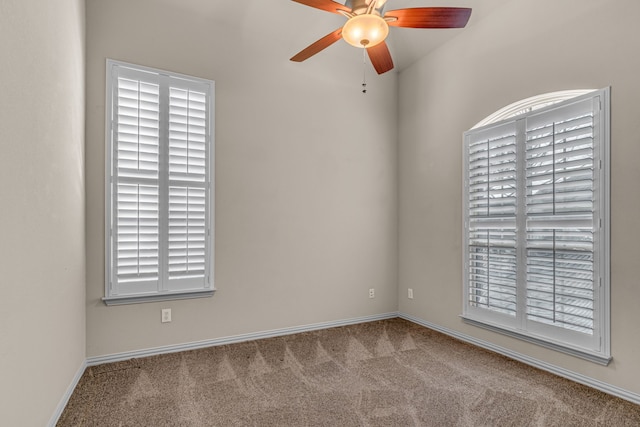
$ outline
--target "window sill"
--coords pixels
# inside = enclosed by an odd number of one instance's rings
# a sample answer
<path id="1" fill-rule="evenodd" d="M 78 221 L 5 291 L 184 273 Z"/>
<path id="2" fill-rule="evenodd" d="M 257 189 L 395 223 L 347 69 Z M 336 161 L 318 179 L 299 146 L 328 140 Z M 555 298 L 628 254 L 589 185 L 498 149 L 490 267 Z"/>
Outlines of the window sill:
<path id="1" fill-rule="evenodd" d="M 107 306 L 133 304 L 163 301 L 200 298 L 204 298 L 213 296 L 215 290 L 208 290 L 204 291 L 187 292 L 175 293 L 167 293 L 143 295 L 134 295 L 107 297 L 103 297 L 102 300 Z"/>
<path id="2" fill-rule="evenodd" d="M 611 361 L 613 357 L 582 349 L 570 347 L 542 339 L 529 335 L 521 333 L 495 325 L 479 321 L 462 315 L 461 317 L 465 323 L 485 329 L 494 332 L 509 336 L 550 349 L 577 357 L 600 365 L 607 366 Z"/>

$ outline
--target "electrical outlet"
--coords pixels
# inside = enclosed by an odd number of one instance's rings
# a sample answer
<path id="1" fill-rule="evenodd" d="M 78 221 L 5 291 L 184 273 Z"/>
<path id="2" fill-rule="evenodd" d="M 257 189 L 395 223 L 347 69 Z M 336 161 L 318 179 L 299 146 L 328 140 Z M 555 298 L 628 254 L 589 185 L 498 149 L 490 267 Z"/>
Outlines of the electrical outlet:
<path id="1" fill-rule="evenodd" d="M 167 309 L 162 309 L 161 312 L 161 322 L 164 323 L 171 322 L 171 309 L 169 308 Z"/>
<path id="2" fill-rule="evenodd" d="M 375 298 L 375 290 L 376 289 L 373 288 L 369 289 L 369 298 Z"/>
<path id="3" fill-rule="evenodd" d="M 408 297 L 409 299 L 413 299 L 413 290 L 412 288 L 408 288 Z"/>

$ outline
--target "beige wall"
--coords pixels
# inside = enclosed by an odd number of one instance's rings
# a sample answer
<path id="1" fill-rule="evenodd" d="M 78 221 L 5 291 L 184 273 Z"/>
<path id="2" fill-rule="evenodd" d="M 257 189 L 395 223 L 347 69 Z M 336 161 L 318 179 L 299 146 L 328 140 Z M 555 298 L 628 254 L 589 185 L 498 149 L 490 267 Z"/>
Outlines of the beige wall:
<path id="1" fill-rule="evenodd" d="M 638 336 L 640 290 L 637 271 L 640 235 L 637 219 L 640 206 L 640 166 L 640 122 L 638 118 L 640 59 L 638 53 L 640 2 L 633 0 L 564 0 L 513 0 L 477 25 L 467 29 L 463 34 L 400 74 L 399 137 L 400 205 L 400 266 L 399 307 L 401 311 L 450 329 L 485 340 L 546 362 L 640 394 L 640 369 L 637 364 L 640 347 Z M 462 133 L 491 113 L 512 102 L 538 94 L 565 89 L 600 88 L 612 86 L 611 176 L 611 228 L 612 364 L 604 367 L 463 324 L 458 316 L 462 310 Z M 414 288 L 415 300 L 406 299 L 407 288 Z"/>
<path id="2" fill-rule="evenodd" d="M 0 424 L 8 426 L 42 426 L 48 422 L 85 359 L 84 126 L 84 0 L 1 0 L 0 8 L 0 172 Z"/>
<path id="3" fill-rule="evenodd" d="M 288 21 L 290 4 L 260 1 L 232 2 L 149 0 L 87 0 L 86 170 L 84 166 L 84 1 L 0 1 L 0 47 L 4 65 L 0 70 L 0 207 L 0 384 L 0 414 L 7 425 L 45 425 L 88 353 L 88 357 L 389 312 L 397 310 L 640 394 L 640 371 L 636 365 L 640 347 L 635 331 L 640 319 L 636 305 L 640 298 L 634 267 L 640 233 L 634 223 L 640 200 L 635 184 L 640 181 L 640 146 L 636 102 L 640 98 L 638 41 L 640 6 L 635 0 L 619 0 L 614 9 L 608 0 L 514 0 L 404 72 L 398 78 L 392 73 L 369 81 L 369 94 L 359 93 L 361 64 L 343 47 L 319 60 L 297 65 L 286 60 L 307 43 L 290 35 L 303 25 L 314 25 L 322 35 L 330 18 L 318 18 L 309 24 Z M 516 100 L 554 90 L 612 86 L 612 365 L 602 367 L 472 327 L 461 323 L 461 133 L 486 115 Z M 213 298 L 109 307 L 100 302 L 104 291 L 104 70 L 107 57 L 216 80 L 216 293 Z M 246 29 L 262 25 L 271 38 L 248 38 Z M 173 308 L 173 323 L 160 324 L 160 307 Z M 87 278 L 85 319 L 85 172 Z M 406 300 L 406 288 L 414 288 L 415 300 Z M 377 298 L 368 299 L 367 289 L 376 288 Z M 400 221 L 400 266 L 396 243 Z M 399 172 L 400 217 L 396 208 Z M 399 160 L 395 147 L 399 129 Z"/>
<path id="4" fill-rule="evenodd" d="M 300 25 L 318 25 L 319 36 L 328 32 L 337 16 L 319 23 L 313 19 L 329 14 L 311 11 L 308 24 L 287 20 L 293 8 L 303 8 L 291 2 L 239 1 L 87 0 L 87 352 L 89 357 L 390 312 L 397 309 L 396 75 L 392 73 L 370 81 L 368 94 L 361 94 L 362 58 L 338 43 L 319 60 L 298 65 L 287 59 L 312 40 L 296 40 L 294 33 Z M 104 183 L 105 59 L 110 58 L 212 79 L 216 82 L 216 225 L 215 283 L 218 290 L 212 298 L 108 307 L 100 301 L 104 294 Z M 161 325 L 160 308 L 172 307 L 173 322 Z M 261 26 L 268 38 L 252 37 Z M 376 288 L 376 298 L 368 299 L 368 288 Z"/>

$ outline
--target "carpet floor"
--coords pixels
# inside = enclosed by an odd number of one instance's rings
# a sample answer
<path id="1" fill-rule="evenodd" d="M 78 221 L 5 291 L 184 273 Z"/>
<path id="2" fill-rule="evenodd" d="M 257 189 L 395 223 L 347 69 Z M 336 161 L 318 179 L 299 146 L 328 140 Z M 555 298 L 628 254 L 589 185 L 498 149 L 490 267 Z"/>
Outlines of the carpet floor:
<path id="1" fill-rule="evenodd" d="M 87 368 L 59 421 L 59 426 L 427 426 L 640 426 L 640 406 L 459 341 L 400 318 L 367 323 L 113 363 Z"/>

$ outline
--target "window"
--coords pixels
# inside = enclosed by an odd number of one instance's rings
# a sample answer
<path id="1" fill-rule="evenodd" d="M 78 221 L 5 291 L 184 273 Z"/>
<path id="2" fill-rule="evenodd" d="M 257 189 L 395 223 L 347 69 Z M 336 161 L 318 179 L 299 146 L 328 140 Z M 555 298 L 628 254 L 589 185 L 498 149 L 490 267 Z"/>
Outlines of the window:
<path id="1" fill-rule="evenodd" d="M 464 297 L 463 316 L 468 322 L 604 364 L 610 362 L 609 315 L 608 171 L 609 133 L 609 90 L 604 89 L 538 109 L 530 108 L 515 117 L 468 131 L 464 136 Z"/>
<path id="2" fill-rule="evenodd" d="M 212 295 L 213 223 L 213 108 L 214 82 L 139 66 L 107 60 L 106 185 L 106 287 L 104 300 L 107 305 L 159 300 L 200 297 Z"/>

